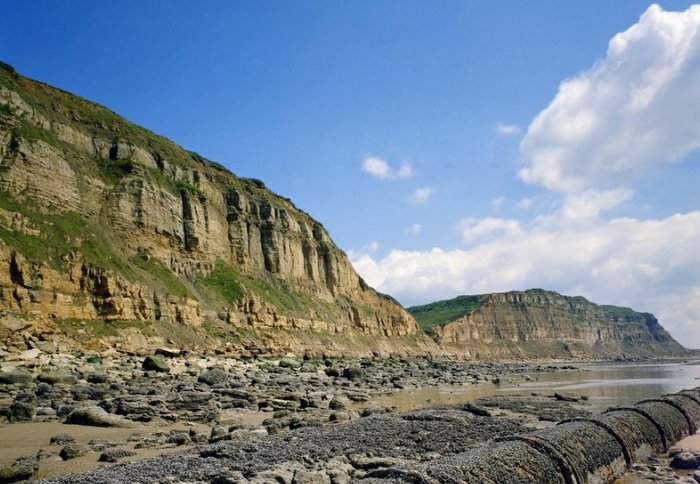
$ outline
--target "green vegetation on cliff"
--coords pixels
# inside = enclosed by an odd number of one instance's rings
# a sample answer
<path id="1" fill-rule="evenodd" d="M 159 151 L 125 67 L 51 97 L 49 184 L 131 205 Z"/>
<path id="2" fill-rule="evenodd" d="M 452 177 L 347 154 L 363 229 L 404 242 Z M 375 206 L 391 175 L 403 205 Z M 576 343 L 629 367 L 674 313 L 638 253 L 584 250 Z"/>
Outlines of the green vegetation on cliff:
<path id="1" fill-rule="evenodd" d="M 484 304 L 485 296 L 479 295 L 463 295 L 450 300 L 443 300 L 424 305 L 408 307 L 409 313 L 413 315 L 421 328 L 425 331 L 430 332 L 431 328 L 437 325 L 442 325 L 455 320 L 469 313 L 474 311 Z"/>
<path id="2" fill-rule="evenodd" d="M 70 257 L 79 254 L 90 264 L 101 268 L 114 270 L 127 276 L 133 276 L 133 273 L 124 259 L 115 252 L 105 239 L 103 230 L 98 230 L 87 220 L 76 212 L 55 213 L 51 212 L 42 212 L 31 200 L 20 201 L 6 192 L 0 191 L 0 209 L 5 210 L 5 214 L 0 214 L 0 239 L 30 260 L 43 263 L 54 269 L 64 269 Z M 13 218 L 19 217 L 20 223 L 30 227 L 21 230 L 13 228 Z"/>
<path id="3" fill-rule="evenodd" d="M 273 278 L 254 278 L 241 273 L 222 260 L 218 260 L 213 271 L 207 276 L 198 277 L 198 284 L 214 291 L 230 306 L 236 306 L 238 302 L 243 299 L 246 294 L 255 294 L 267 303 L 272 305 L 282 314 L 290 316 L 307 317 L 311 314 L 319 316 L 332 316 L 334 312 L 333 305 L 315 299 L 292 288 L 286 281 Z"/>

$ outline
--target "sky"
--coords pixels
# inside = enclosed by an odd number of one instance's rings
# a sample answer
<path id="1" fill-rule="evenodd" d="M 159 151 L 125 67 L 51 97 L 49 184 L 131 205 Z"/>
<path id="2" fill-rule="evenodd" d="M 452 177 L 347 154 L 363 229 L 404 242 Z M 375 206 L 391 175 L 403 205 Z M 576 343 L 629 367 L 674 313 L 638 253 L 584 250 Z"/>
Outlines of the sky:
<path id="1" fill-rule="evenodd" d="M 88 98 L 246 177 L 255 177 L 321 221 L 367 283 L 408 306 L 468 294 L 542 288 L 653 313 L 683 345 L 700 348 L 700 89 L 700 7 L 684 1 L 573 2 L 364 0 L 360 1 L 126 1 L 122 2 L 1 0 L 0 58 L 23 74 Z"/>

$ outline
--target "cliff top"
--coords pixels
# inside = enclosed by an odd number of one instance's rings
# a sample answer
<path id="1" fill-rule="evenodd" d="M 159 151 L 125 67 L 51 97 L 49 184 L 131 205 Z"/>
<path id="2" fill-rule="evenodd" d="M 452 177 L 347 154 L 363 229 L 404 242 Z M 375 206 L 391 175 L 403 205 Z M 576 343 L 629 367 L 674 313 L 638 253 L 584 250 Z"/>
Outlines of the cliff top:
<path id="1" fill-rule="evenodd" d="M 130 121 L 101 105 L 51 85 L 20 75 L 13 66 L 0 61 L 0 86 L 17 93 L 31 108 L 32 114 L 20 113 L 18 125 L 14 128 L 24 139 L 37 139 L 70 152 L 76 148 L 58 138 L 50 124 L 60 124 L 88 134 L 94 138 L 105 139 L 114 144 L 122 142 L 145 149 L 156 161 L 165 160 L 170 164 L 186 169 L 207 172 L 212 180 L 224 185 L 234 185 L 261 198 L 265 198 L 298 211 L 307 217 L 312 218 L 308 213 L 295 206 L 291 199 L 279 195 L 269 190 L 262 180 L 237 176 L 227 168 L 193 151 L 186 150 L 172 141 Z M 112 178 L 122 176 L 130 167 L 126 160 L 119 159 L 114 163 L 102 167 L 102 174 Z M 11 106 L 0 104 L 0 114 L 12 115 Z M 182 180 L 168 180 L 174 183 L 184 184 Z M 185 189 L 194 189 L 185 182 Z M 324 226 L 314 219 L 314 225 Z M 49 123 L 38 123 L 37 118 Z"/>
<path id="2" fill-rule="evenodd" d="M 639 313 L 629 308 L 610 305 L 598 305 L 581 296 L 566 296 L 553 291 L 535 288 L 522 291 L 511 291 L 500 293 L 489 293 L 477 295 L 462 295 L 451 299 L 438 301 L 424 305 L 418 305 L 407 308 L 417 321 L 424 331 L 429 331 L 435 326 L 444 325 L 476 311 L 498 297 L 503 296 L 507 299 L 519 299 L 524 296 L 528 304 L 532 305 L 555 301 L 572 306 L 587 306 L 604 312 L 612 317 L 623 319 L 647 316 L 649 313 Z"/>

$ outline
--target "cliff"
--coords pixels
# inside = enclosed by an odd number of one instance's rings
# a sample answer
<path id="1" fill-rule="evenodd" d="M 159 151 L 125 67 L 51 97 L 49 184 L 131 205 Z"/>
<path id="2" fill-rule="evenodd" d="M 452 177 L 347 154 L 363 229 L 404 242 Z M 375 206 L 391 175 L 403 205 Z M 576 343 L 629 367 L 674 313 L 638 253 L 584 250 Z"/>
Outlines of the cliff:
<path id="1" fill-rule="evenodd" d="M 239 178 L 221 166 L 129 122 L 105 108 L 71 94 L 21 76 L 8 65 L 0 64 L 0 324 L 0 340 L 20 348 L 43 344 L 53 349 L 76 342 L 91 349 L 114 347 L 132 351 L 145 351 L 164 345 L 200 350 L 337 353 L 422 352 L 435 348 L 410 315 L 393 300 L 374 291 L 356 274 L 345 254 L 332 241 L 322 225 L 285 198 L 270 192 L 260 180 Z M 32 328 L 19 331 L 26 321 Z"/>
<path id="2" fill-rule="evenodd" d="M 597 305 L 581 297 L 568 297 L 549 291 L 533 290 L 459 297 L 455 299 L 409 308 L 423 328 L 432 333 L 436 341 L 444 351 L 464 357 L 479 359 L 562 358 L 590 359 L 628 359 L 690 356 L 690 352 L 673 339 L 652 314 L 639 313 L 627 308 Z"/>

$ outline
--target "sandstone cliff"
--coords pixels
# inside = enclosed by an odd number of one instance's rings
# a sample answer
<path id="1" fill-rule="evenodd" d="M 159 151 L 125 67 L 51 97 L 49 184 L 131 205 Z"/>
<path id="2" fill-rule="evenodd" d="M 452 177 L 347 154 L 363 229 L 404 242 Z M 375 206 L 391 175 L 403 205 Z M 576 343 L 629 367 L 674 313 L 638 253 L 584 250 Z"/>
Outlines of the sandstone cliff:
<path id="1" fill-rule="evenodd" d="M 288 200 L 271 192 L 259 180 L 239 178 L 220 166 L 123 119 L 107 109 L 66 92 L 20 76 L 9 66 L 0 64 L 0 310 L 6 323 L 0 326 L 0 337 L 10 341 L 16 335 L 14 320 L 31 321 L 42 339 L 63 345 L 72 338 L 95 348 L 112 346 L 144 351 L 162 345 L 241 351 L 309 351 L 315 353 L 422 352 L 435 348 L 401 306 L 366 285 L 320 224 Z"/>
<path id="2" fill-rule="evenodd" d="M 591 359 L 628 359 L 690 356 L 689 352 L 670 336 L 653 315 L 613 306 L 599 306 L 581 297 L 567 297 L 554 292 L 535 289 L 522 292 L 512 292 L 463 297 L 408 309 L 432 335 L 445 352 L 476 359 L 562 358 Z"/>

